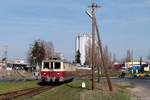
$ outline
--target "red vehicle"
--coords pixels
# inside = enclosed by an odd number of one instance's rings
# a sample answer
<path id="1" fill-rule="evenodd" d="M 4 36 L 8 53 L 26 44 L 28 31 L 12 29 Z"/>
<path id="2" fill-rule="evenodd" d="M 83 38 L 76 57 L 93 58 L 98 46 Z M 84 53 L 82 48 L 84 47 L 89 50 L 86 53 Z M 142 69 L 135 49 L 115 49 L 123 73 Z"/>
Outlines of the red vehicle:
<path id="1" fill-rule="evenodd" d="M 53 82 L 57 81 L 60 82 L 73 79 L 75 75 L 75 65 L 66 61 L 62 60 L 46 60 L 42 62 L 41 77 L 42 81 L 45 82 Z"/>

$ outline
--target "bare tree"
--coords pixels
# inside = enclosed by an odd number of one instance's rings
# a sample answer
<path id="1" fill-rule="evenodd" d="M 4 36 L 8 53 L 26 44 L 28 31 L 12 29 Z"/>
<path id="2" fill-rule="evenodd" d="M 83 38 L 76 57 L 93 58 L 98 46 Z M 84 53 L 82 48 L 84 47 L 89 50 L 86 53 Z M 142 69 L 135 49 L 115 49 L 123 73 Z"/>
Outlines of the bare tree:
<path id="1" fill-rule="evenodd" d="M 37 62 L 40 66 L 43 59 L 44 61 L 45 57 L 45 52 L 44 45 L 43 41 L 39 40 L 35 40 L 35 41 L 31 47 L 30 46 L 29 54 L 28 58 L 29 57 L 28 59 L 29 61 L 33 66 L 33 64 L 37 64 Z"/>
<path id="2" fill-rule="evenodd" d="M 46 42 L 42 40 L 35 40 L 33 44 L 29 47 L 29 51 L 28 52 L 27 58 L 30 64 L 36 66 L 41 66 L 41 64 L 42 60 L 51 58 L 54 54 L 54 50 L 53 45 L 51 42 Z"/>
<path id="3" fill-rule="evenodd" d="M 113 55 L 113 59 L 112 62 L 115 63 L 117 61 L 115 52 Z"/>
<path id="4" fill-rule="evenodd" d="M 127 50 L 126 62 L 128 62 L 132 61 L 133 57 L 133 51 L 131 50 Z"/>
<path id="5" fill-rule="evenodd" d="M 150 54 L 148 54 L 147 59 L 150 60 Z"/>
<path id="6" fill-rule="evenodd" d="M 103 48 L 103 55 L 105 63 L 106 66 L 109 67 L 112 65 L 112 56 L 110 52 L 109 51 L 107 46 L 106 46 L 104 47 Z M 86 52 L 85 50 L 86 54 L 86 59 L 85 64 L 89 65 L 90 66 L 91 65 L 91 61 L 92 47 L 90 40 L 89 40 L 86 46 Z M 96 42 L 95 45 L 96 45 L 95 50 L 95 64 L 97 67 L 102 66 L 102 60 L 100 56 L 100 51 L 98 46 Z"/>
<path id="7" fill-rule="evenodd" d="M 54 48 L 52 42 L 45 42 L 44 40 L 44 46 L 45 52 L 46 56 L 45 54 L 45 59 L 50 59 L 54 57 Z"/>
<path id="8" fill-rule="evenodd" d="M 109 52 L 108 47 L 109 46 L 105 46 L 103 49 L 103 52 L 104 62 L 107 67 L 111 67 L 112 65 L 112 54 Z"/>

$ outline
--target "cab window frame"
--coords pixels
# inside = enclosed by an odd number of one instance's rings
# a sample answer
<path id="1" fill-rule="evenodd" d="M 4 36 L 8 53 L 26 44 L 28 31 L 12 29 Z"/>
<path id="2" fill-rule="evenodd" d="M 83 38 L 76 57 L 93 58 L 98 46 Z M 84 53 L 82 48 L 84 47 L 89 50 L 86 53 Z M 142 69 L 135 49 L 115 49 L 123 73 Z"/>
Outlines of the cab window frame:
<path id="1" fill-rule="evenodd" d="M 56 62 L 54 63 L 55 69 L 61 69 L 61 62 Z"/>

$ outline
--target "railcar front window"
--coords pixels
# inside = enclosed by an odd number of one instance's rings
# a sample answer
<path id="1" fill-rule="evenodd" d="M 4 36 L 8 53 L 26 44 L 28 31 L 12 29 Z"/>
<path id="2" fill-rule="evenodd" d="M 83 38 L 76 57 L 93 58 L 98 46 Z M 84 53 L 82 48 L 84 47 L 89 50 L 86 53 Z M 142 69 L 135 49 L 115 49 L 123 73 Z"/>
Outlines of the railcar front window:
<path id="1" fill-rule="evenodd" d="M 43 69 L 44 68 L 45 69 L 49 69 L 49 62 L 45 62 L 44 65 Z"/>
<path id="2" fill-rule="evenodd" d="M 51 62 L 51 69 L 53 69 L 53 62 Z"/>
<path id="3" fill-rule="evenodd" d="M 60 69 L 60 62 L 55 62 L 55 69 Z"/>

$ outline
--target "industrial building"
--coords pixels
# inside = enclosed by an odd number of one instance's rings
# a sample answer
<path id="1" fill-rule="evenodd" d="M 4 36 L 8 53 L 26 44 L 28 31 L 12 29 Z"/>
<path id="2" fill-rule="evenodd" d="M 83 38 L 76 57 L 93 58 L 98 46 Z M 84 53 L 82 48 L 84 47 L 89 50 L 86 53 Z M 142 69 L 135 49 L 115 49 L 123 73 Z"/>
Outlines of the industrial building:
<path id="1" fill-rule="evenodd" d="M 80 54 L 80 57 L 81 65 L 84 65 L 86 58 L 86 46 L 89 45 L 90 42 L 92 42 L 92 36 L 88 34 L 81 34 L 83 35 L 79 35 L 76 37 L 76 41 L 75 44 L 76 42 L 75 46 L 76 44 L 75 52 L 79 50 Z"/>

